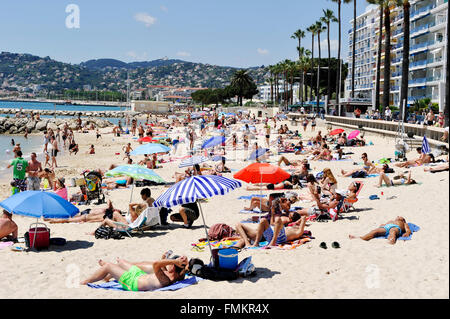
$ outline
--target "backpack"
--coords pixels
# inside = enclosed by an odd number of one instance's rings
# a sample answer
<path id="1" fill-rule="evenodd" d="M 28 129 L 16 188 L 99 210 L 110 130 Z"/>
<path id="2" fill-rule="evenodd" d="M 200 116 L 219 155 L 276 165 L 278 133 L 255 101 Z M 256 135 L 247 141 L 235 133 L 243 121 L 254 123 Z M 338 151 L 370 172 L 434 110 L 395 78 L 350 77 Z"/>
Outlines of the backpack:
<path id="1" fill-rule="evenodd" d="M 229 226 L 225 224 L 216 224 L 212 226 L 211 227 L 208 232 L 208 237 L 209 235 L 210 240 L 220 240 L 226 237 L 231 237 L 233 234 L 234 230 Z"/>
<path id="2" fill-rule="evenodd" d="M 123 235 L 119 232 L 110 227 L 106 226 L 101 226 L 95 230 L 95 238 L 98 239 L 111 239 L 109 238 L 118 239 L 122 239 Z"/>
<path id="3" fill-rule="evenodd" d="M 209 267 L 205 265 L 200 269 L 198 274 L 196 275 L 204 279 L 206 279 L 216 281 L 233 280 L 237 279 L 239 274 L 237 271 L 227 270 L 218 269 L 211 267 Z"/>

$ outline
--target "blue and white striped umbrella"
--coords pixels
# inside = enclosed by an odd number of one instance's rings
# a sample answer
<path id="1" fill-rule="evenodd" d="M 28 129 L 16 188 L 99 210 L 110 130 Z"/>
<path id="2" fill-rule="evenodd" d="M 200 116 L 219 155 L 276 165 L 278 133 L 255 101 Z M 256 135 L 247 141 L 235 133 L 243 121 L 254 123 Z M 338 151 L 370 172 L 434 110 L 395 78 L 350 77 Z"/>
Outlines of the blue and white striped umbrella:
<path id="1" fill-rule="evenodd" d="M 208 158 L 204 156 L 193 156 L 181 162 L 181 163 L 179 166 L 179 168 L 181 168 L 193 166 L 210 160 Z"/>
<path id="2" fill-rule="evenodd" d="M 198 176 L 194 176 L 183 180 L 174 185 L 158 198 L 153 204 L 154 207 L 171 207 L 195 202 L 200 199 L 204 199 L 219 195 L 224 195 L 230 191 L 242 186 L 241 182 L 236 180 L 227 178 L 222 176 L 210 175 L 202 175 Z"/>
<path id="3" fill-rule="evenodd" d="M 207 140 L 203 143 L 201 148 L 203 149 L 208 148 L 214 147 L 218 145 L 225 143 L 226 138 L 223 136 L 214 136 Z"/>
<path id="4" fill-rule="evenodd" d="M 426 135 L 424 135 L 422 145 L 422 153 L 427 154 L 429 154 L 431 151 L 428 141 L 426 137 Z"/>
<path id="5" fill-rule="evenodd" d="M 251 154 L 249 158 L 249 160 L 255 160 L 267 153 L 270 150 L 266 148 L 259 148 Z"/>

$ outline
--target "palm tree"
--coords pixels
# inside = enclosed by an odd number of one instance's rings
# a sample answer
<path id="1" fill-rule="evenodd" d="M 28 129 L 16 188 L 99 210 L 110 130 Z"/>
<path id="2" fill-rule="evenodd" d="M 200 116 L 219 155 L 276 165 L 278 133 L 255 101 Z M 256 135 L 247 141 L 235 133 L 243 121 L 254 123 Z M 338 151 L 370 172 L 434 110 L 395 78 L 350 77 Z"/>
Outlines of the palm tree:
<path id="1" fill-rule="evenodd" d="M 338 4 L 338 19 L 339 29 L 338 36 L 339 34 L 338 49 L 338 61 L 339 65 L 337 67 L 337 80 L 336 101 L 336 105 L 339 105 L 340 94 L 341 88 L 341 76 L 340 72 L 341 58 L 341 50 L 342 34 L 341 7 L 342 3 L 348 3 L 352 0 L 332 0 L 332 2 L 334 2 Z"/>
<path id="2" fill-rule="evenodd" d="M 234 74 L 231 81 L 231 86 L 235 88 L 238 96 L 238 102 L 241 107 L 243 103 L 244 90 L 250 86 L 253 82 L 253 80 L 249 74 L 248 75 L 248 70 L 239 70 L 234 73 Z"/>
<path id="3" fill-rule="evenodd" d="M 403 45 L 403 50 L 402 73 L 401 87 L 400 102 L 400 111 L 399 116 L 400 120 L 403 120 L 404 107 L 406 107 L 408 99 L 409 73 L 410 53 L 410 8 L 411 6 L 409 0 L 398 0 L 397 5 L 403 5 L 404 20 L 403 27 L 404 25 L 403 36 L 404 40 Z"/>
<path id="4" fill-rule="evenodd" d="M 316 33 L 316 24 L 314 24 L 307 28 L 308 33 L 309 32 L 311 32 L 312 40 L 312 47 L 311 66 L 311 71 L 310 90 L 310 101 L 312 101 L 313 97 L 313 89 L 314 85 L 313 81 L 314 67 L 314 37 Z"/>
<path id="5" fill-rule="evenodd" d="M 325 28 L 320 20 L 316 22 L 316 31 L 318 39 L 318 47 L 319 55 L 318 53 L 319 58 L 318 62 L 317 81 L 316 90 L 317 110 L 319 110 L 320 96 L 320 69 L 321 55 L 321 51 L 320 34 L 325 31 L 326 28 Z"/>
<path id="6" fill-rule="evenodd" d="M 327 10 L 323 10 L 324 15 L 321 19 L 322 22 L 326 24 L 327 31 L 328 47 L 328 89 L 327 110 L 328 108 L 328 104 L 331 99 L 331 53 L 330 32 L 330 24 L 333 22 L 338 22 L 338 19 L 334 16 L 334 12 L 332 10 L 328 9 Z"/>
<path id="7" fill-rule="evenodd" d="M 356 67 L 355 69 L 356 57 L 356 28 L 357 24 L 356 20 L 357 16 L 356 11 L 357 13 L 356 0 L 354 0 L 354 9 L 353 28 L 353 34 L 352 53 L 352 88 L 351 97 L 354 98 L 355 96 L 355 73 Z"/>
<path id="8" fill-rule="evenodd" d="M 380 10 L 379 23 L 379 34 L 378 45 L 377 68 L 376 75 L 375 98 L 375 106 L 376 110 L 380 110 L 380 96 L 381 84 L 380 86 L 381 80 L 381 73 L 382 51 L 383 29 L 383 22 L 384 10 L 383 6 L 384 4 L 383 0 L 367 0 L 370 4 L 374 4 L 379 6 Z"/>
<path id="9" fill-rule="evenodd" d="M 385 48 L 384 71 L 383 96 L 383 109 L 382 111 L 384 115 L 384 109 L 390 105 L 390 90 L 391 68 L 390 70 L 391 64 L 391 30 L 390 7 L 392 3 L 393 5 L 393 0 L 384 0 L 384 17 L 385 39 Z"/>
<path id="10" fill-rule="evenodd" d="M 445 84 L 446 94 L 444 110 L 444 127 L 448 127 L 449 125 L 449 114 L 450 92 L 450 71 L 449 73 L 450 67 L 449 49 L 450 50 L 449 44 L 450 42 L 450 32 L 448 32 L 449 29 L 450 31 L 450 7 L 447 11 L 447 32 L 446 57 L 446 82 Z"/>
<path id="11" fill-rule="evenodd" d="M 305 38 L 305 34 L 306 35 L 304 31 L 300 29 L 299 29 L 290 37 L 293 39 L 298 39 L 298 47 L 296 48 L 301 48 L 301 42 L 302 38 Z M 302 57 L 301 53 L 299 50 L 299 59 Z"/>
<path id="12" fill-rule="evenodd" d="M 301 79 L 301 106 L 305 105 L 304 104 L 304 94 L 307 93 L 305 89 L 305 83 L 304 85 L 305 76 L 309 68 L 310 64 L 310 59 L 309 57 L 311 52 L 308 50 L 306 50 L 305 54 L 298 62 L 299 68 L 302 76 Z"/>

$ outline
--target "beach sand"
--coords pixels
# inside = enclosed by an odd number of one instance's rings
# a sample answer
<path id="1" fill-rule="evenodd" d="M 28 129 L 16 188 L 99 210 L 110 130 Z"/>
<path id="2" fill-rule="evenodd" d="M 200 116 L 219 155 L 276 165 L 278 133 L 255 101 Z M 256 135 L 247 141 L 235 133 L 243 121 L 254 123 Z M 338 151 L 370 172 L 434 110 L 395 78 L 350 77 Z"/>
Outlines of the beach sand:
<path id="1" fill-rule="evenodd" d="M 133 261 L 145 261 L 158 259 L 170 248 L 175 254 L 200 258 L 205 262 L 209 262 L 209 251 L 197 252 L 191 250 L 191 244 L 206 236 L 200 217 L 194 224 L 193 229 L 189 230 L 173 224 L 168 228 L 148 231 L 143 235 L 121 240 L 98 240 L 87 234 L 98 228 L 97 224 L 47 224 L 51 230 L 51 237 L 63 237 L 69 242 L 63 247 L 52 246 L 49 251 L 14 252 L 7 248 L 0 251 L 0 298 L 82 298 L 107 299 L 122 298 L 207 299 L 211 298 L 228 299 L 236 298 L 249 299 L 279 298 L 283 299 L 334 298 L 449 298 L 449 173 L 426 174 L 421 167 L 412 168 L 413 178 L 422 184 L 378 189 L 375 185 L 379 178 L 366 178 L 355 211 L 344 214 L 342 219 L 325 223 L 309 222 L 307 228 L 316 239 L 293 250 L 243 250 L 239 255 L 239 260 L 251 255 L 257 271 L 257 276 L 229 282 L 202 281 L 195 285 L 174 292 L 123 292 L 89 288 L 77 284 L 98 268 L 97 260 L 115 261 L 116 256 Z M 74 156 L 63 155 L 57 158 L 61 167 L 57 170 L 57 176 L 64 176 L 67 182 L 73 177 L 79 177 L 83 169 L 107 169 L 110 164 L 124 164 L 122 146 L 131 141 L 134 148 L 139 144 L 128 136 L 114 137 L 105 130 L 102 139 L 96 141 L 94 132 L 75 135 L 81 152 Z M 353 151 L 352 161 L 310 162 L 314 172 L 330 166 L 338 181 L 338 189 L 346 189 L 353 179 L 340 177 L 340 169 L 355 169 L 353 162 L 361 162 L 360 155 L 366 151 L 372 161 L 385 157 L 394 157 L 394 139 L 366 133 L 365 140 L 374 142 L 373 146 L 346 148 L 346 152 Z M 202 205 L 207 225 L 222 223 L 232 226 L 252 215 L 237 213 L 250 202 L 236 199 L 241 196 L 258 193 L 246 191 L 244 186 L 224 196 L 213 197 Z M 411 241 L 399 241 L 393 246 L 383 239 L 377 239 L 367 242 L 349 239 L 349 234 L 362 235 L 397 216 L 404 216 L 407 221 L 420 226 L 421 230 L 413 234 Z M 120 210 L 127 210 L 131 189 L 108 190 L 108 197 Z M 173 181 L 173 171 L 184 171 L 178 168 L 179 161 L 164 164 L 155 171 L 167 181 Z M 14 215 L 21 237 L 35 220 Z M 1 182 L 1 201 L 9 195 L 8 179 Z M 249 162 L 229 161 L 226 166 L 237 170 L 246 166 Z M 155 199 L 168 188 L 151 186 L 152 195 Z M 90 144 L 95 144 L 96 155 L 85 155 Z M 140 201 L 139 188 L 134 188 L 133 202 Z M 317 130 L 327 131 L 322 121 L 318 121 Z M 330 248 L 333 241 L 340 242 L 341 249 Z M 377 194 L 381 200 L 368 200 L 371 194 Z M 320 242 L 327 242 L 328 249 L 319 248 Z M 264 135 L 259 135 L 260 145 L 264 147 Z M 408 158 L 416 158 L 415 151 L 408 153 Z M 313 135 L 309 127 L 304 137 Z M 69 188 L 69 193 L 77 192 L 78 188 Z M 311 203 L 293 205 L 310 207 Z M 289 153 L 287 158 L 300 158 Z M 277 160 L 279 156 L 273 155 L 271 161 Z M 289 128 L 303 130 L 300 126 L 294 127 Z M 396 173 L 405 170 L 396 168 Z M 387 200 L 391 195 L 397 198 Z M 306 193 L 305 189 L 296 192 Z"/>

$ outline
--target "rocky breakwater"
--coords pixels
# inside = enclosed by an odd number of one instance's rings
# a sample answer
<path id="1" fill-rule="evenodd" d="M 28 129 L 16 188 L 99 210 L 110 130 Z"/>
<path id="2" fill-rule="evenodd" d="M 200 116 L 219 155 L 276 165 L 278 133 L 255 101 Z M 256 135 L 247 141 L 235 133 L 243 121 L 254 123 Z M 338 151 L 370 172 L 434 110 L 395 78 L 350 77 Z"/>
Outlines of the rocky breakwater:
<path id="1" fill-rule="evenodd" d="M 39 121 L 31 120 L 31 118 L 18 118 L 14 117 L 8 118 L 4 117 L 0 117 L 0 134 L 24 134 L 26 129 L 30 133 L 35 133 L 44 131 L 50 129 L 56 130 L 58 127 L 62 130 L 66 122 L 70 129 L 77 129 L 77 122 L 76 118 L 68 119 L 48 119 L 44 118 Z M 94 124 L 94 127 L 103 128 L 111 126 L 114 124 L 104 119 L 90 118 L 82 120 L 82 125 L 88 125 Z"/>
<path id="2" fill-rule="evenodd" d="M 122 111 L 79 111 L 41 110 L 21 109 L 0 108 L 0 114 L 15 115 L 19 113 L 26 115 L 33 113 L 34 114 L 38 113 L 42 116 L 78 116 L 79 114 L 83 117 L 111 118 L 124 118 L 128 116 L 131 117 L 138 117 L 143 114 L 138 112 Z"/>

